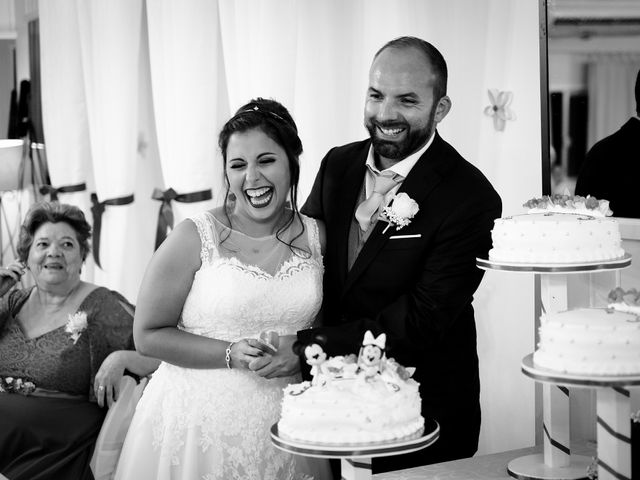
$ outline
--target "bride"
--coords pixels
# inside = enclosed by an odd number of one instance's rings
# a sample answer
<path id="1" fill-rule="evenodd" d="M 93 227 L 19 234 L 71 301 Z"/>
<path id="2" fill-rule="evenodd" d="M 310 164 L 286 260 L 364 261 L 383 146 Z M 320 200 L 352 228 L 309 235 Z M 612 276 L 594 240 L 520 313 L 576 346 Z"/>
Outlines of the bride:
<path id="1" fill-rule="evenodd" d="M 219 137 L 227 187 L 225 207 L 201 213 L 179 224 L 155 253 L 147 269 L 139 294 L 134 323 L 135 343 L 140 353 L 163 360 L 140 400 L 127 435 L 116 474 L 116 479 L 317 479 L 331 479 L 327 462 L 289 454 L 272 447 L 269 428 L 278 420 L 283 386 L 300 380 L 298 359 L 286 354 L 296 338 L 295 331 L 311 327 L 321 306 L 323 265 L 318 223 L 300 214 L 296 208 L 299 167 L 298 158 L 303 150 L 296 126 L 287 109 L 276 101 L 257 98 L 239 109 L 224 126 Z M 280 367 L 279 378 L 262 378 L 248 368 L 253 359 L 269 354 Z M 264 331 L 277 331 L 280 340 L 275 353 L 258 340 Z"/>

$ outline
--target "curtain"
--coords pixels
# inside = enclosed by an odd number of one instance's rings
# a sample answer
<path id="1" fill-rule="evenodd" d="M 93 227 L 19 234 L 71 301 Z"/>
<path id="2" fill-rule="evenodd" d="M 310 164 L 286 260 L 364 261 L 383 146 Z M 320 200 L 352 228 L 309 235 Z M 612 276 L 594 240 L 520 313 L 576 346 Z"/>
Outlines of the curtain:
<path id="1" fill-rule="evenodd" d="M 44 190 L 51 197 L 80 207 L 91 222 L 89 196 L 89 192 L 95 191 L 91 158 L 88 119 L 81 57 L 79 20 L 75 2 L 67 0 L 40 0 L 39 6 L 41 48 L 40 65 L 42 77 L 42 96 L 43 128 L 47 135 L 45 143 L 52 189 Z M 83 272 L 83 278 L 92 279 L 94 265 L 90 257 Z"/>
<path id="2" fill-rule="evenodd" d="M 449 65 L 449 92 L 454 107 L 438 128 L 443 137 L 486 174 L 501 195 L 505 214 L 518 213 L 523 202 L 541 193 L 541 143 L 538 2 L 502 0 L 185 0 L 54 0 L 42 0 L 41 25 L 48 39 L 42 50 L 45 130 L 54 184 L 80 181 L 94 173 L 97 202 L 134 196 L 134 202 L 104 206 L 99 254 L 102 268 L 95 268 L 94 282 L 119 290 L 133 302 L 145 267 L 154 250 L 160 207 L 170 205 L 174 223 L 220 202 L 222 194 L 222 164 L 217 145 L 218 132 L 231 113 L 254 96 L 276 98 L 290 110 L 297 123 L 305 151 L 301 159 L 300 204 L 308 195 L 321 159 L 331 147 L 366 138 L 363 113 L 370 63 L 376 51 L 387 41 L 402 34 L 423 37 L 440 49 Z M 489 453 L 533 445 L 535 431 L 534 382 L 520 374 L 520 360 L 534 349 L 533 278 L 488 272 L 474 300 L 481 370 L 483 422 L 479 453 Z M 492 119 L 483 114 L 490 88 L 513 92 L 512 108 L 518 117 L 501 132 L 494 130 Z M 213 199 L 181 203 L 166 192 L 171 188 L 176 195 L 211 190 Z M 514 388 L 527 393 L 514 405 L 510 393 Z M 63 72 L 52 71 L 59 62 L 65 62 Z M 61 200 L 77 200 L 76 194 L 65 194 Z M 154 188 L 162 199 L 151 199 Z"/>
<path id="3" fill-rule="evenodd" d="M 79 17 L 81 54 L 84 83 L 87 101 L 87 113 L 96 193 L 92 197 L 93 227 L 93 255 L 101 268 L 96 269 L 94 282 L 118 290 L 128 297 L 135 298 L 140 277 L 127 268 L 136 251 L 134 246 L 137 241 L 135 220 L 132 216 L 138 141 L 138 79 L 142 0 L 77 0 L 75 4 Z"/>
<path id="4" fill-rule="evenodd" d="M 587 56 L 587 86 L 589 98 L 588 107 L 587 148 L 591 148 L 596 142 L 618 130 L 630 117 L 636 115 L 634 91 L 636 78 L 640 69 L 640 53 L 600 53 Z"/>
<path id="5" fill-rule="evenodd" d="M 181 3 L 170 0 L 149 0 L 147 4 L 147 16 L 153 111 L 162 173 L 164 182 L 155 186 L 157 207 L 161 212 L 172 216 L 166 218 L 167 226 L 161 227 L 165 235 L 168 227 L 190 215 L 211 207 L 214 203 L 213 193 L 218 194 L 222 188 L 222 167 L 217 146 L 217 128 L 228 116 L 228 107 L 224 89 L 225 81 L 220 40 L 220 30 L 217 1 L 207 0 L 192 0 L 187 8 Z"/>

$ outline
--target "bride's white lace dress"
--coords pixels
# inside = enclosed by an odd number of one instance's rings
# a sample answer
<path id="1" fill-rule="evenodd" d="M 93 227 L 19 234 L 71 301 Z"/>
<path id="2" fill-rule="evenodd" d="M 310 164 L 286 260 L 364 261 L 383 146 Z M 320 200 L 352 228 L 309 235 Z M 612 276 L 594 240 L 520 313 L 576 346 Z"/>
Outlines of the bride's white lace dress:
<path id="1" fill-rule="evenodd" d="M 125 442 L 115 478 L 130 480 L 158 479 L 211 480 L 252 479 L 277 480 L 326 477 L 326 463 L 289 454 L 275 448 L 270 442 L 270 428 L 278 420 L 283 387 L 292 382 L 300 382 L 299 376 L 267 380 L 245 370 L 223 369 L 190 369 L 162 363 L 151 379 L 138 405 Z M 208 211 L 192 218 L 201 237 L 201 267 L 195 276 L 191 290 L 186 300 L 178 327 L 192 333 L 228 341 L 257 336 L 264 330 L 275 330 L 283 336 L 311 326 L 321 305 L 323 268 L 316 223 L 304 217 L 305 232 L 295 243 L 304 245 L 311 255 L 299 256 L 274 236 L 256 240 L 226 228 Z"/>

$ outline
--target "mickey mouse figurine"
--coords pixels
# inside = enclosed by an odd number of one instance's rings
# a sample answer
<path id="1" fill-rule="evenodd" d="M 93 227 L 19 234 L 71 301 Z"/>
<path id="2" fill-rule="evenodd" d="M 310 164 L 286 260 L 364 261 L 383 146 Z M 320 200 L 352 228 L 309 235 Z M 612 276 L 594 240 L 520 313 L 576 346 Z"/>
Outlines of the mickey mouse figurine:
<path id="1" fill-rule="evenodd" d="M 327 355 L 323 348 L 326 343 L 326 337 L 323 335 L 316 335 L 312 344 L 304 345 L 297 341 L 293 344 L 293 351 L 298 355 L 304 353 L 307 365 L 311 365 L 312 385 L 322 385 L 326 381 L 322 372 L 321 366 L 327 359 Z"/>
<path id="2" fill-rule="evenodd" d="M 381 364 L 385 357 L 386 334 L 383 333 L 374 338 L 372 332 L 366 330 L 358 358 L 359 373 L 365 380 L 374 376 L 380 373 Z"/>

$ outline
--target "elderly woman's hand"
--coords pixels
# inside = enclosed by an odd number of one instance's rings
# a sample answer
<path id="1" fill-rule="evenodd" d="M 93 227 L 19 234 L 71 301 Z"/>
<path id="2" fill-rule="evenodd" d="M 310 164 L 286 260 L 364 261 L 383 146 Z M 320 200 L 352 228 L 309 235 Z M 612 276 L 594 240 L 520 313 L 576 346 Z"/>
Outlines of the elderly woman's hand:
<path id="1" fill-rule="evenodd" d="M 98 404 L 101 408 L 106 404 L 109 408 L 118 399 L 120 391 L 120 383 L 124 373 L 126 364 L 124 355 L 125 351 L 115 351 L 105 358 L 100 367 L 95 377 L 94 385 L 94 389 Z"/>
<path id="2" fill-rule="evenodd" d="M 0 298 L 4 295 L 19 281 L 21 277 L 25 272 L 25 268 L 21 261 L 15 261 L 6 267 L 0 267 Z"/>

